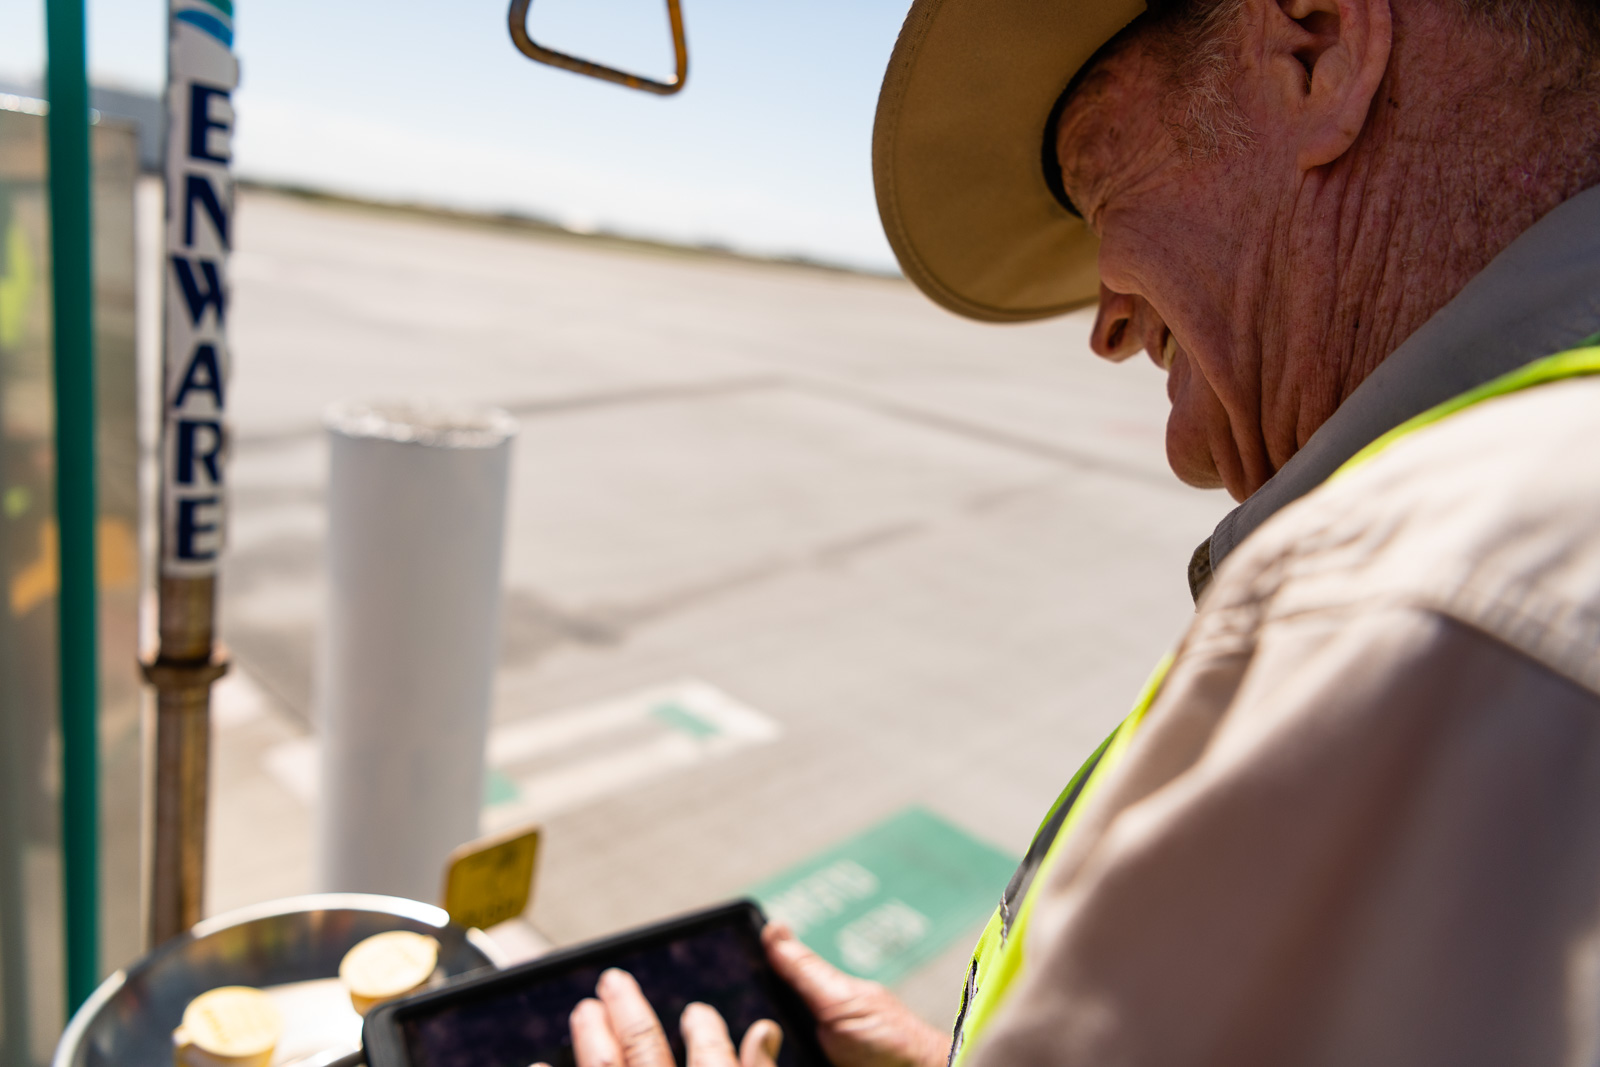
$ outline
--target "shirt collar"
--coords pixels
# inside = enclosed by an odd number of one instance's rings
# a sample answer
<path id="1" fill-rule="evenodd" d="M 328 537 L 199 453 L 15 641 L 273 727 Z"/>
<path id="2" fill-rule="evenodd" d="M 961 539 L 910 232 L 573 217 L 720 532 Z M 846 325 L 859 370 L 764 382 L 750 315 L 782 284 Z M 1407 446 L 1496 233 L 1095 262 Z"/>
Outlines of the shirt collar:
<path id="1" fill-rule="evenodd" d="M 1226 516 L 1196 552 L 1190 570 L 1191 589 L 1197 600 L 1213 570 L 1249 535 L 1276 512 L 1313 490 L 1369 443 L 1405 421 L 1445 401 L 1540 358 L 1572 347 L 1600 331 L 1600 189 L 1598 185 L 1567 200 L 1518 237 L 1452 299 L 1377 367 L 1291 459 L 1253 495 Z"/>

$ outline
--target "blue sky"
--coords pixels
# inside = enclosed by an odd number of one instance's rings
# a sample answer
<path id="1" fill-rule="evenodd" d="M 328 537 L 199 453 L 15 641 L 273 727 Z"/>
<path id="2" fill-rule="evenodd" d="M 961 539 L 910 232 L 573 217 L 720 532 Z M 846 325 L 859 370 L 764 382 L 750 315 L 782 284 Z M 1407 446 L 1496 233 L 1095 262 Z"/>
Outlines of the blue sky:
<path id="1" fill-rule="evenodd" d="M 877 222 L 870 177 L 870 133 L 878 83 L 909 0 L 683 0 L 691 52 L 690 84 L 677 97 L 657 98 L 533 64 L 516 53 L 507 36 L 504 0 L 236 0 L 236 48 L 243 66 L 235 160 L 240 175 L 304 183 L 346 192 L 472 208 L 537 213 L 566 224 L 886 268 L 894 264 Z M 530 25 L 536 39 L 563 50 L 660 75 L 672 66 L 663 0 L 534 0 Z M 90 0 L 90 62 L 97 81 L 156 90 L 165 78 L 164 0 Z M 41 0 L 0 0 L 0 77 L 36 76 L 42 53 Z"/>

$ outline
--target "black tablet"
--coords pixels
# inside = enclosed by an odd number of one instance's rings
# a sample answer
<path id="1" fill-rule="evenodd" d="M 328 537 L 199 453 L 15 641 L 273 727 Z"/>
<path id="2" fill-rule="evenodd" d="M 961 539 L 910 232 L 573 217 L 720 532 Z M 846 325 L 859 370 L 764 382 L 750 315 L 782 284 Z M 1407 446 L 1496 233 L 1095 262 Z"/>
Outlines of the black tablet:
<path id="1" fill-rule="evenodd" d="M 557 1067 L 575 1067 L 568 1017 L 580 1000 L 594 995 L 597 979 L 606 968 L 619 967 L 633 974 L 661 1020 L 679 1065 L 686 1060 L 677 1020 L 688 1003 L 699 1001 L 715 1007 L 726 1021 L 736 1047 L 748 1026 L 765 1017 L 778 1021 L 784 1032 L 778 1067 L 829 1067 L 816 1041 L 814 1019 L 795 993 L 771 968 L 759 939 L 766 919 L 754 901 L 741 900 L 555 953 L 520 966 L 383 1005 L 366 1016 L 363 1035 L 369 1067 L 524 1067 L 541 1062 Z"/>

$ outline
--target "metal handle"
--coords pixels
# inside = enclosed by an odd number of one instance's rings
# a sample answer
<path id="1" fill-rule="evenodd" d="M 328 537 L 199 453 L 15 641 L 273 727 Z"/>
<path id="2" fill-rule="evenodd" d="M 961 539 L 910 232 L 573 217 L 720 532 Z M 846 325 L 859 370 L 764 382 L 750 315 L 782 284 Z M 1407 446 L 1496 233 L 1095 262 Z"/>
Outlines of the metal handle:
<path id="1" fill-rule="evenodd" d="M 663 82 L 632 74 L 544 47 L 531 39 L 527 31 L 527 16 L 532 0 L 512 0 L 508 16 L 509 29 L 513 42 L 521 53 L 535 61 L 611 82 L 633 89 L 664 95 L 673 95 L 685 86 L 688 70 L 688 56 L 680 0 L 667 0 L 667 9 L 673 38 L 676 72 L 671 80 Z"/>

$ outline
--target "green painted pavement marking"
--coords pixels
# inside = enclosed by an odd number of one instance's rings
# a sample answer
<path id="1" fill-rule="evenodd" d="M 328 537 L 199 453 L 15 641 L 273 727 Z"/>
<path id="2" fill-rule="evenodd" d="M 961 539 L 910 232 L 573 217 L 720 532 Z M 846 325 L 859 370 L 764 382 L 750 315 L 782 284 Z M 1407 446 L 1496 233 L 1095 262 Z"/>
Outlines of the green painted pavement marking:
<path id="1" fill-rule="evenodd" d="M 723 736 L 725 732 L 719 724 L 675 701 L 665 701 L 650 708 L 650 716 L 668 728 L 698 741 Z M 484 806 L 494 807 L 517 802 L 521 797 L 521 792 L 514 781 L 500 769 L 491 767 L 486 772 Z"/>
<path id="2" fill-rule="evenodd" d="M 992 913 L 1019 861 L 922 808 L 912 807 L 748 890 L 771 917 L 786 920 L 807 944 L 834 965 L 853 974 L 887 983 L 894 982 L 937 955 L 959 936 L 969 933 Z"/>
<path id="3" fill-rule="evenodd" d="M 514 782 L 503 772 L 494 768 L 488 768 L 485 778 L 485 793 L 484 804 L 489 807 L 513 802 L 519 799 L 520 794 Z"/>
<path id="4" fill-rule="evenodd" d="M 698 740 L 718 736 L 722 732 L 717 725 L 673 702 L 655 705 L 651 713 L 654 718 L 668 726 Z"/>

